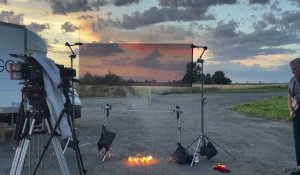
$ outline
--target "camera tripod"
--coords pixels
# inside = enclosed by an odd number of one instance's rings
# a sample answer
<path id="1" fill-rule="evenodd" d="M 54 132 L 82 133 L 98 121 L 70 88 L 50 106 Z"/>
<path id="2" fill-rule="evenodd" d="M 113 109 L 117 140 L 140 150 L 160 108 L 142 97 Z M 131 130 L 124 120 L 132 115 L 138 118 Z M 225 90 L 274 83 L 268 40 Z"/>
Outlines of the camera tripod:
<path id="1" fill-rule="evenodd" d="M 50 120 L 49 115 L 44 114 L 46 113 L 45 109 L 41 109 L 33 108 L 29 111 L 25 111 L 26 113 L 25 120 L 22 128 L 21 139 L 18 144 L 13 161 L 10 173 L 10 175 L 17 175 L 21 174 L 24 163 L 26 156 L 27 151 L 32 140 L 33 133 L 34 134 L 35 134 L 33 130 L 37 119 L 42 118 L 45 124 L 48 134 L 51 134 L 52 128 L 51 124 Z M 70 175 L 69 170 L 66 161 L 62 152 L 62 150 L 57 133 L 55 136 L 53 133 L 53 137 L 52 142 L 58 162 L 59 163 L 62 174 L 66 175 Z M 34 175 L 37 172 L 35 171 Z"/>
<path id="2" fill-rule="evenodd" d="M 202 58 L 202 57 L 204 53 L 207 49 L 207 46 L 197 46 L 192 44 L 191 46 L 192 50 L 195 48 L 202 48 L 203 50 L 198 59 L 197 62 L 198 65 L 201 64 L 201 134 L 185 149 L 187 149 L 190 147 L 198 140 L 197 145 L 194 152 L 192 161 L 190 165 L 192 167 L 195 162 L 198 162 L 199 156 L 200 155 L 204 155 L 206 154 L 204 148 L 205 150 L 206 144 L 206 140 L 212 143 L 213 143 L 224 151 L 235 159 L 235 158 L 232 154 L 227 151 L 206 135 L 205 136 L 204 129 L 204 106 L 206 102 L 206 98 L 204 96 L 204 87 L 203 89 L 204 82 L 204 78 L 203 69 L 204 69 L 203 65 L 204 61 Z M 209 159 L 217 154 L 217 152 L 213 146 L 212 146 L 215 151 L 209 158 L 207 157 Z"/>
<path id="3" fill-rule="evenodd" d="M 61 121 L 64 114 L 67 114 L 67 116 L 70 126 L 72 134 L 72 138 L 74 143 L 73 148 L 76 154 L 77 161 L 80 174 L 86 174 L 86 171 L 84 167 L 83 162 L 81 155 L 80 148 L 79 150 L 78 142 L 74 128 L 74 126 L 72 123 L 70 114 L 72 109 L 71 108 L 72 105 L 69 98 L 68 94 L 69 84 L 69 80 L 63 80 L 63 84 L 62 85 L 63 89 L 63 93 L 66 99 L 66 103 L 57 120 L 54 127 L 50 137 L 46 145 L 37 165 L 35 169 L 34 174 L 36 173 L 39 166 L 51 141 L 54 137 L 55 140 L 56 131 Z"/>

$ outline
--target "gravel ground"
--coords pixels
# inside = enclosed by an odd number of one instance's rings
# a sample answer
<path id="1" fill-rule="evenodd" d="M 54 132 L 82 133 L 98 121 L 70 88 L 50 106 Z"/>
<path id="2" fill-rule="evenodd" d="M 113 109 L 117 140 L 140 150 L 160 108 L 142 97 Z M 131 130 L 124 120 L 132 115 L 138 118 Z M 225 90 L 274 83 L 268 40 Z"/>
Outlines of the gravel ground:
<path id="1" fill-rule="evenodd" d="M 283 175 L 282 169 L 286 167 L 293 167 L 295 163 L 294 147 L 291 122 L 283 122 L 260 119 L 240 114 L 230 110 L 232 106 L 254 100 L 286 94 L 282 93 L 221 93 L 219 94 L 204 94 L 207 100 L 204 109 L 204 134 L 220 146 L 215 145 L 218 151 L 217 155 L 208 161 L 204 156 L 192 168 L 188 165 L 181 165 L 169 160 L 171 153 L 177 148 L 178 135 L 176 115 L 172 110 L 178 105 L 183 112 L 182 117 L 182 146 L 190 146 L 189 153 L 193 153 L 197 142 L 191 144 L 201 133 L 201 94 L 161 95 L 156 95 L 140 97 L 92 98 L 82 99 L 82 118 L 76 120 L 76 131 L 84 164 L 87 174 L 120 175 L 193 175 L 198 174 L 213 175 L 221 173 L 212 169 L 213 165 L 220 163 L 224 164 L 231 170 L 230 174 L 239 175 Z M 117 134 L 112 146 L 112 157 L 102 162 L 102 156 L 103 152 L 99 153 L 96 145 L 101 133 L 101 129 L 106 117 L 106 112 L 100 107 L 106 104 L 112 104 L 112 109 L 108 118 L 107 128 Z M 9 174 L 15 150 L 15 145 L 13 141 L 8 140 L 0 145 L 0 174 Z M 43 160 L 43 164 L 40 170 L 40 174 L 60 174 L 60 169 L 55 157 L 53 147 L 50 146 Z M 138 155 L 152 155 L 156 160 L 155 164 L 134 166 L 127 164 L 128 156 Z M 71 174 L 79 174 L 75 153 L 72 149 L 67 149 L 65 155 Z M 22 174 L 28 174 L 29 162 L 26 158 Z M 235 159 L 225 152 L 235 155 Z M 32 145 L 38 147 L 38 143 Z"/>

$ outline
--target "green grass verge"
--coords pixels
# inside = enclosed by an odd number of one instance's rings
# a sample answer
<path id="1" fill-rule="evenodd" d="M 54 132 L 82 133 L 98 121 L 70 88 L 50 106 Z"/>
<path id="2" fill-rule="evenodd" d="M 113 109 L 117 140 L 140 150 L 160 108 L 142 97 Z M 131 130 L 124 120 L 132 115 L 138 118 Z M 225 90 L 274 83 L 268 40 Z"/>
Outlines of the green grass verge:
<path id="1" fill-rule="evenodd" d="M 232 110 L 244 113 L 252 116 L 269 119 L 273 119 L 287 121 L 289 120 L 289 113 L 287 105 L 287 96 L 280 96 L 276 97 L 270 98 L 263 100 L 259 100 L 239 105 L 233 107 Z"/>

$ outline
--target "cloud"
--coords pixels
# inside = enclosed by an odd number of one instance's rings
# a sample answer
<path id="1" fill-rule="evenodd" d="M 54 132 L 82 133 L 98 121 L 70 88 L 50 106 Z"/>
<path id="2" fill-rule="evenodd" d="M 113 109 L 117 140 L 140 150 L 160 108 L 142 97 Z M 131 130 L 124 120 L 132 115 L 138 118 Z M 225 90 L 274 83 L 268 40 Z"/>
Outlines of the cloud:
<path id="1" fill-rule="evenodd" d="M 271 13 L 266 13 L 262 15 L 262 19 L 270 24 L 276 24 L 277 23 L 277 19 L 276 19 L 275 15 L 274 15 Z"/>
<path id="2" fill-rule="evenodd" d="M 54 39 L 53 42 L 53 44 L 58 44 L 59 42 L 59 40 L 58 39 Z"/>
<path id="3" fill-rule="evenodd" d="M 80 16 L 76 19 L 85 20 L 90 19 L 94 19 L 94 16 L 90 15 L 82 15 Z"/>
<path id="4" fill-rule="evenodd" d="M 160 6 L 169 7 L 185 7 L 198 8 L 202 8 L 206 9 L 211 6 L 217 5 L 228 4 L 236 4 L 237 2 L 237 0 L 225 0 L 227 1 L 221 0 L 159 0 L 159 4 Z"/>
<path id="5" fill-rule="evenodd" d="M 173 8 L 163 8 L 151 7 L 150 9 L 145 11 L 141 13 L 137 11 L 134 12 L 130 15 L 123 15 L 122 21 L 121 23 L 121 27 L 127 29 L 135 29 L 139 27 L 145 26 L 162 22 L 175 21 L 184 21 L 205 20 L 211 20 L 215 18 L 211 15 L 207 15 L 205 14 L 207 9 L 187 8 L 183 9 Z"/>
<path id="6" fill-rule="evenodd" d="M 113 3 L 115 6 L 121 6 L 130 4 L 134 3 L 138 3 L 142 0 L 114 0 Z"/>
<path id="7" fill-rule="evenodd" d="M 88 3 L 87 0 L 53 0 L 49 0 L 50 5 L 52 9 L 53 14 L 65 14 L 73 12 L 85 12 L 91 10 L 93 10 L 92 9 Z"/>
<path id="8" fill-rule="evenodd" d="M 294 3 L 298 6 L 300 6 L 300 0 L 289 0 Z"/>
<path id="9" fill-rule="evenodd" d="M 143 32 L 146 33 L 142 36 L 141 37 L 142 40 L 148 42 L 171 42 L 191 40 L 196 36 L 193 32 L 191 28 L 187 29 L 184 29 L 176 26 L 168 25 L 162 25 L 158 26 L 152 27 L 147 32 Z"/>
<path id="10" fill-rule="evenodd" d="M 13 11 L 1 11 L 0 14 L 0 21 L 2 21 L 10 23 L 19 24 L 23 24 L 24 18 L 24 14 L 15 14 L 15 12 Z"/>
<path id="11" fill-rule="evenodd" d="M 119 28 L 121 24 L 120 25 L 120 21 L 116 19 L 117 20 L 113 19 L 106 19 L 99 17 L 98 17 L 97 21 L 93 23 L 93 27 L 92 25 L 93 31 L 99 31 L 109 28 L 111 28 L 116 27 L 114 28 Z"/>
<path id="12" fill-rule="evenodd" d="M 32 24 L 27 25 L 28 28 L 33 31 L 37 33 L 40 32 L 41 32 L 46 29 L 50 29 L 50 25 L 46 23 L 44 24 L 40 24 L 33 22 L 30 23 Z"/>
<path id="13" fill-rule="evenodd" d="M 151 53 L 144 57 L 135 61 L 135 64 L 140 67 L 154 69 L 159 70 L 178 71 L 185 71 L 186 65 L 190 59 L 188 59 L 185 61 L 172 61 L 170 60 L 166 62 L 161 62 L 160 59 L 166 58 L 166 56 L 160 53 L 161 52 L 157 49 L 153 49 Z M 171 48 L 167 45 L 164 45 L 168 48 Z"/>
<path id="14" fill-rule="evenodd" d="M 163 55 L 158 51 L 160 50 L 154 49 L 152 52 L 145 57 L 140 59 L 136 61 L 136 65 L 142 67 L 146 68 L 150 68 L 161 69 L 159 68 L 163 65 L 162 64 L 159 60 L 159 58 L 163 57 Z"/>
<path id="15" fill-rule="evenodd" d="M 128 5 L 134 3 L 138 3 L 142 0 L 95 0 L 91 1 L 87 0 L 49 0 L 49 1 L 50 6 L 52 9 L 52 13 L 55 14 L 63 14 L 65 15 L 69 13 L 78 12 L 84 12 L 89 11 L 100 10 L 100 7 L 103 7 L 112 4 L 116 6 L 121 6 Z M 0 0 L 0 2 L 3 1 L 8 1 L 6 0 Z M 47 1 L 48 1 L 48 0 L 44 0 Z"/>
<path id="16" fill-rule="evenodd" d="M 61 25 L 61 29 L 65 31 L 66 32 L 73 32 L 81 28 L 77 26 L 68 21 L 66 22 L 65 23 Z"/>
<path id="17" fill-rule="evenodd" d="M 249 4 L 269 4 L 270 2 L 270 0 L 249 0 Z"/>
<path id="18" fill-rule="evenodd" d="M 262 30 L 266 28 L 267 27 L 267 23 L 263 21 L 257 21 L 259 22 L 252 24 L 254 25 L 254 29 L 258 30 Z"/>
<path id="19" fill-rule="evenodd" d="M 105 57 L 115 53 L 123 53 L 124 51 L 120 48 L 118 44 L 108 44 L 95 43 L 91 44 L 83 44 L 80 48 L 80 56 L 90 56 Z"/>
<path id="20" fill-rule="evenodd" d="M 293 31 L 298 31 L 299 33 L 300 27 L 300 11 L 296 11 L 298 12 L 285 12 L 281 19 L 277 22 L 282 25 L 283 25 L 288 29 L 292 31 L 295 30 Z"/>
<path id="21" fill-rule="evenodd" d="M 287 11 L 282 14 L 281 18 L 279 17 L 276 18 L 274 14 L 270 13 L 267 13 L 263 14 L 262 19 L 266 22 L 273 25 L 278 26 L 278 28 L 282 28 L 290 32 L 295 32 L 300 30 L 300 11 Z"/>
<path id="22" fill-rule="evenodd" d="M 234 60 L 241 59 L 262 54 L 287 53 L 294 53 L 294 51 L 290 49 L 279 48 L 278 46 L 289 44 L 299 43 L 299 39 L 296 34 L 290 33 L 288 31 L 274 27 L 266 29 L 262 29 L 256 30 L 250 33 L 246 33 L 238 31 L 238 24 L 233 21 L 227 22 L 229 23 L 219 22 L 215 28 L 209 27 L 207 33 L 203 35 L 202 40 L 207 43 L 211 49 L 214 55 L 214 60 Z"/>
<path id="23" fill-rule="evenodd" d="M 105 6 L 109 4 L 109 1 L 107 0 L 95 0 L 97 1 L 92 1 L 90 4 L 90 5 L 93 9 L 100 10 L 99 6 L 100 7 Z"/>
<path id="24" fill-rule="evenodd" d="M 4 4 L 8 4 L 8 0 L 0 0 L 0 5 L 1 3 Z"/>
<path id="25" fill-rule="evenodd" d="M 190 21 L 211 20 L 215 20 L 214 16 L 210 14 L 206 14 L 208 10 L 211 6 L 226 4 L 233 4 L 237 3 L 237 0 L 229 0 L 225 1 L 221 0 L 201 0 L 197 1 L 185 0 L 159 0 L 159 5 L 163 8 L 153 7 L 149 8 L 149 9 L 142 12 L 136 11 L 129 15 L 123 15 L 121 22 L 121 28 L 128 29 L 136 29 L 136 28 L 163 22 L 176 21 Z"/>

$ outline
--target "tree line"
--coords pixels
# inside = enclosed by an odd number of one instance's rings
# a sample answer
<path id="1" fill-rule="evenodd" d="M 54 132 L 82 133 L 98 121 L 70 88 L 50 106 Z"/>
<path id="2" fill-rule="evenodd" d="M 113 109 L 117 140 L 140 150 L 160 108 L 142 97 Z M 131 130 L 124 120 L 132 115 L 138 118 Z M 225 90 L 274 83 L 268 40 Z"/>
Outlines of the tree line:
<path id="1" fill-rule="evenodd" d="M 124 86 L 137 85 L 178 85 L 188 84 L 199 83 L 203 80 L 204 84 L 230 84 L 232 83 L 231 79 L 226 77 L 224 72 L 220 70 L 211 75 L 210 73 L 204 74 L 202 75 L 201 71 L 201 67 L 197 66 L 196 63 L 188 63 L 186 66 L 186 72 L 182 79 L 180 80 L 176 80 L 170 81 L 163 83 L 159 83 L 155 81 L 157 80 L 145 80 L 144 82 L 140 82 L 136 80 L 131 80 L 133 79 L 126 80 L 119 76 L 109 71 L 108 73 L 102 76 L 98 75 L 93 75 L 89 72 L 87 72 L 81 77 L 80 78 L 80 83 L 84 85 L 120 85 Z"/>
<path id="2" fill-rule="evenodd" d="M 220 70 L 219 70 L 215 72 L 211 75 L 210 73 L 204 74 L 201 73 L 201 67 L 197 66 L 197 64 L 193 62 L 194 63 L 188 63 L 186 67 L 186 73 L 183 78 L 182 81 L 182 82 L 201 83 L 202 79 L 205 85 L 206 84 L 231 84 L 232 82 L 230 78 L 226 77 L 224 72 Z"/>

